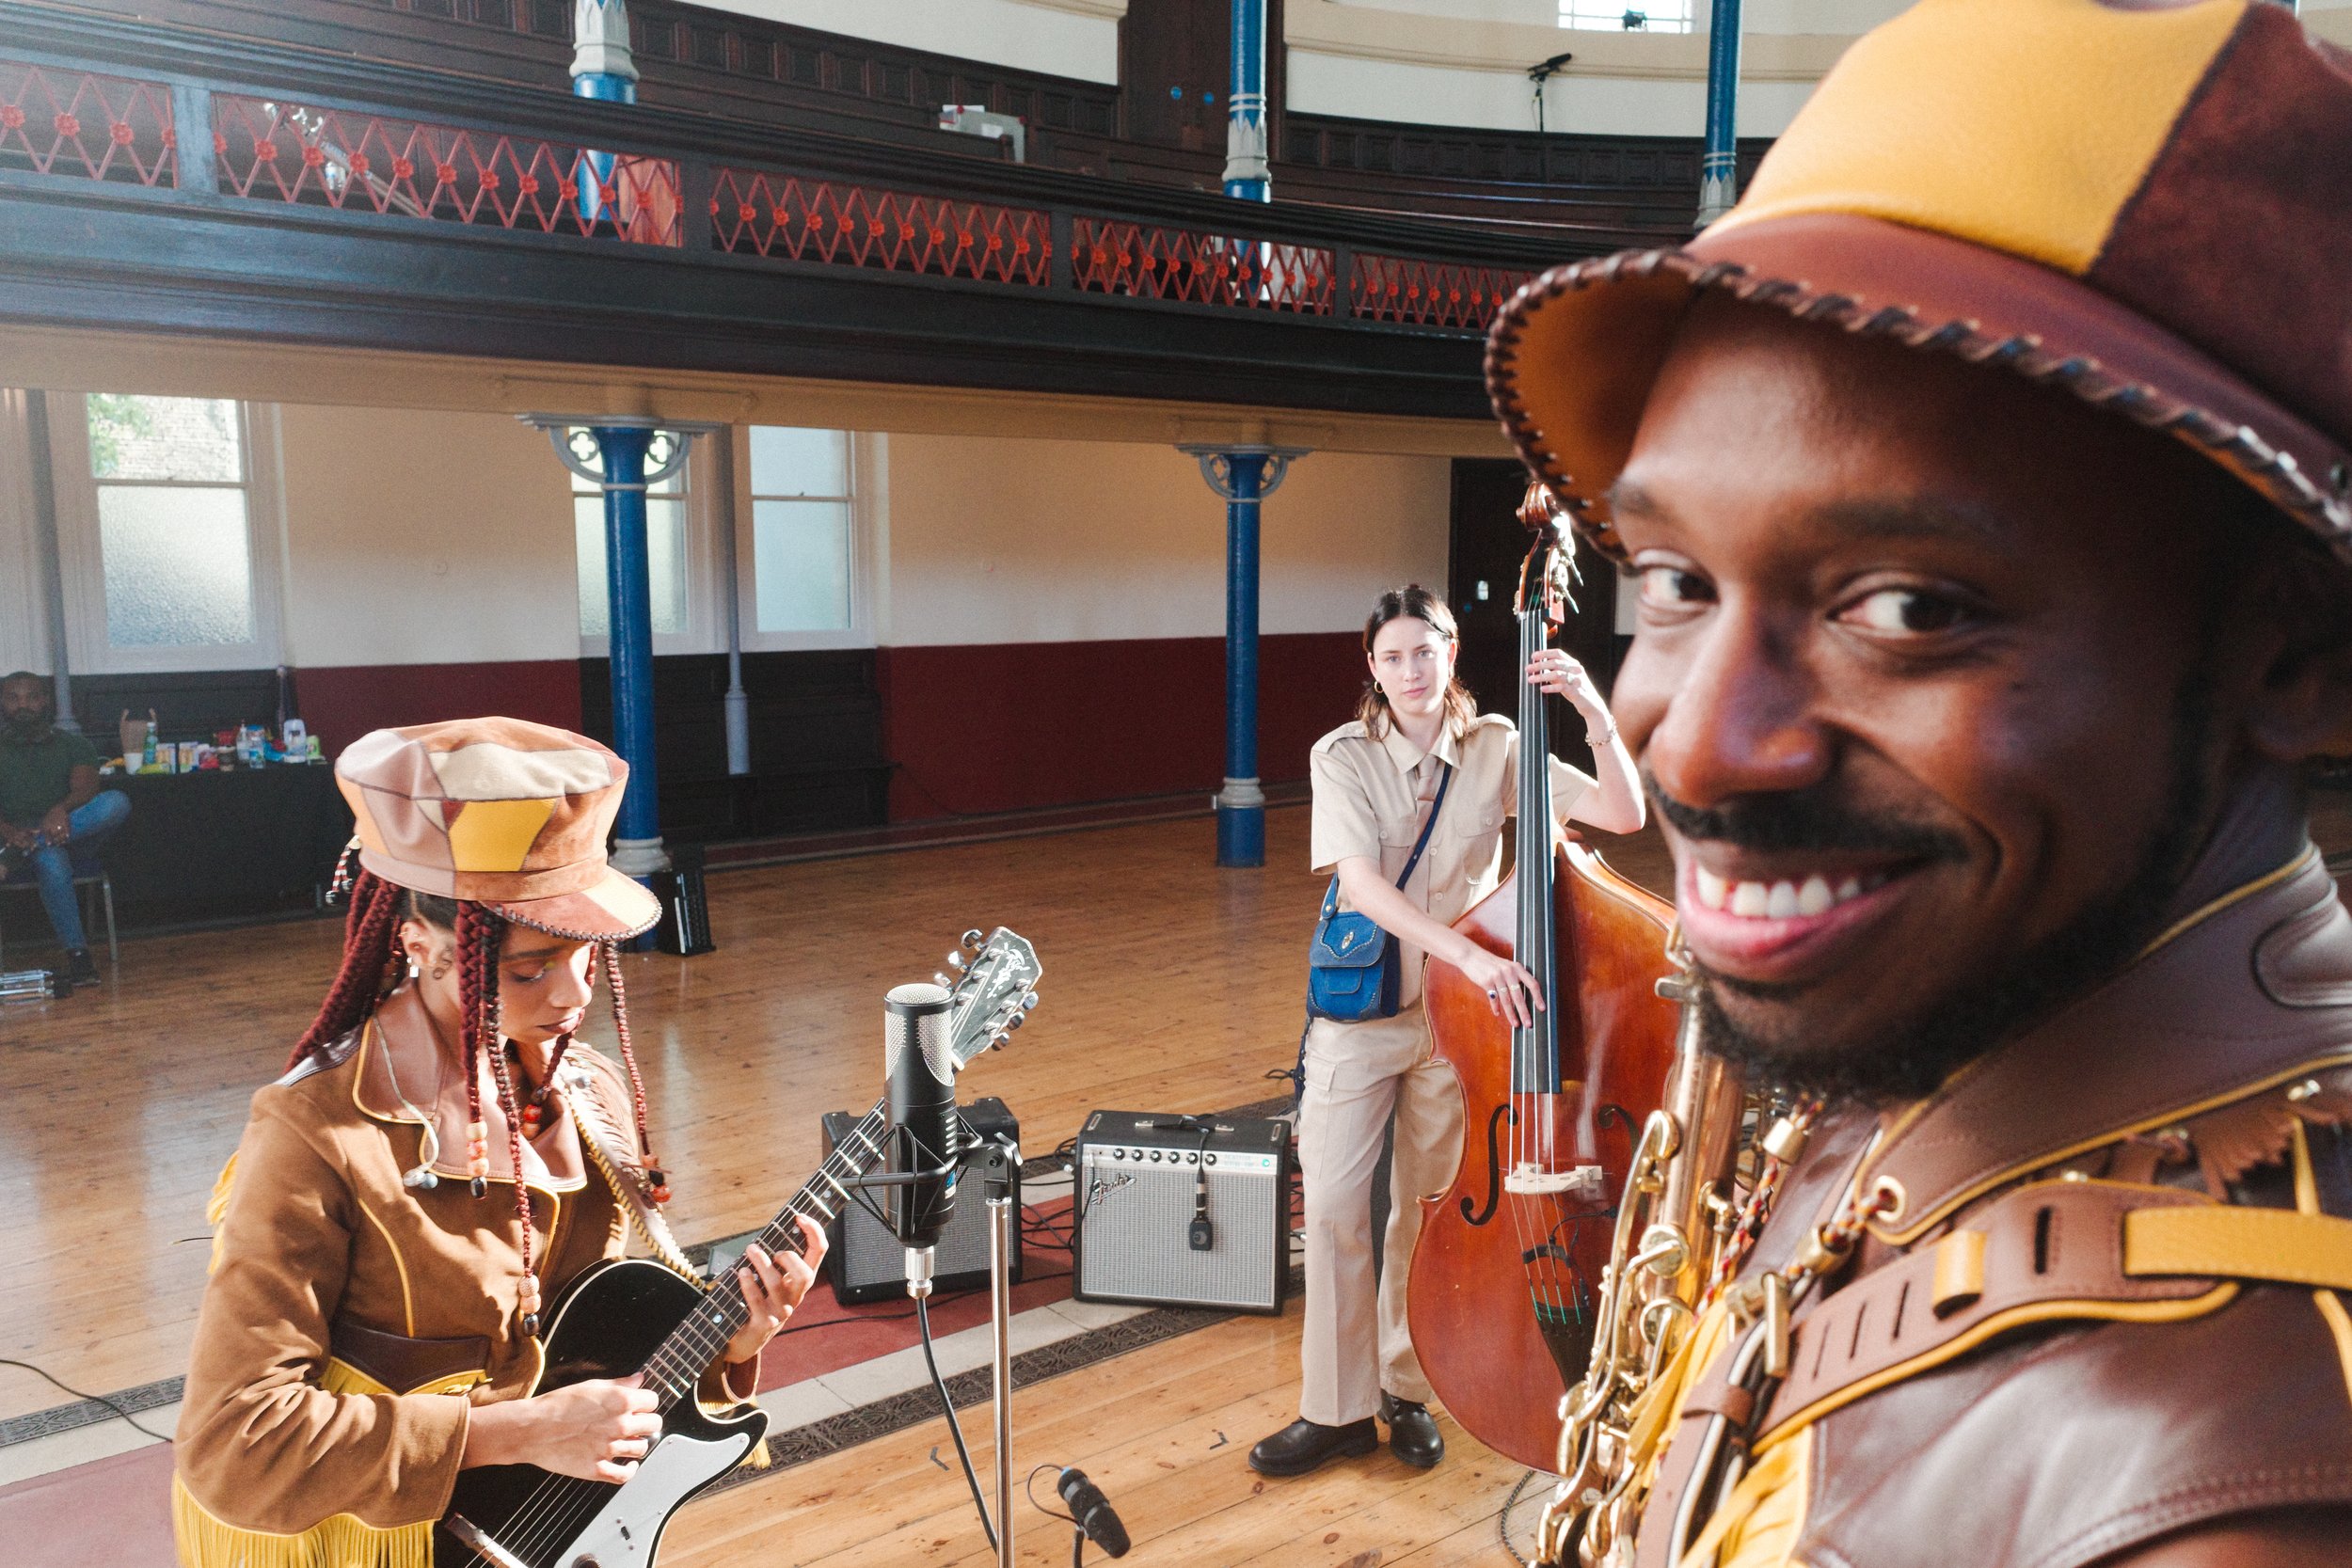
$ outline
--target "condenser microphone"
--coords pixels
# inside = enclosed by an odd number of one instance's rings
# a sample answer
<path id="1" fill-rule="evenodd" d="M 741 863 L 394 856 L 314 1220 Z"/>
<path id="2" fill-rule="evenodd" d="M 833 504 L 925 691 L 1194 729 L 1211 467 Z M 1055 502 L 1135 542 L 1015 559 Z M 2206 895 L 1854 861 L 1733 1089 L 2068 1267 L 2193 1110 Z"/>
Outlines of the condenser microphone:
<path id="1" fill-rule="evenodd" d="M 936 984 L 917 983 L 897 987 L 885 998 L 884 1041 L 890 1174 L 917 1180 L 889 1188 L 888 1212 L 894 1235 L 908 1251 L 907 1263 L 910 1295 L 928 1296 L 930 1287 L 932 1253 L 951 1214 L 955 1194 L 954 1164 L 960 1152 L 961 1121 L 955 1102 L 955 1063 L 948 1036 L 949 991 Z"/>
<path id="2" fill-rule="evenodd" d="M 1079 1530 L 1112 1558 L 1123 1557 L 1131 1547 L 1127 1530 L 1101 1489 L 1076 1467 L 1065 1467 L 1060 1474 L 1057 1488 Z"/>

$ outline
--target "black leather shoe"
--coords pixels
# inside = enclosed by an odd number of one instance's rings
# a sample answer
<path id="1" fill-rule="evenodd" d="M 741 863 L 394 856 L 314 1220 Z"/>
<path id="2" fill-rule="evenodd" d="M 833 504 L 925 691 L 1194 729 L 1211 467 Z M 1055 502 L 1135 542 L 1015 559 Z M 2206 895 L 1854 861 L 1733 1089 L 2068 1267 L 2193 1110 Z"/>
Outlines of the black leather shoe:
<path id="1" fill-rule="evenodd" d="M 1412 1466 L 1425 1469 L 1433 1467 L 1444 1457 L 1444 1444 L 1434 1419 L 1421 1402 L 1402 1400 L 1383 1392 L 1379 1418 L 1389 1425 L 1391 1450 L 1397 1459 Z"/>
<path id="2" fill-rule="evenodd" d="M 95 986 L 99 983 L 100 974 L 92 955 L 87 948 L 69 950 L 66 954 L 67 971 L 74 987 Z"/>
<path id="3" fill-rule="evenodd" d="M 1300 1419 L 1255 1445 L 1248 1456 L 1248 1465 L 1261 1475 L 1282 1477 L 1307 1474 L 1332 1459 L 1368 1455 L 1378 1448 L 1378 1438 L 1372 1418 L 1331 1427 Z"/>

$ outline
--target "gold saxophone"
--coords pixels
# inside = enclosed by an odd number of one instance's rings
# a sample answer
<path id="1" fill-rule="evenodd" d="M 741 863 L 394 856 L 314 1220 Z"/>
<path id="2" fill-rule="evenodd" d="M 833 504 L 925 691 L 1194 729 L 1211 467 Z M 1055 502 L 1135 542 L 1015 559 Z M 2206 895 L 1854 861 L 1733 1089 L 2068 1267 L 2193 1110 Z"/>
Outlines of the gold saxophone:
<path id="1" fill-rule="evenodd" d="M 1737 1218 L 1734 1180 L 1747 1103 L 1740 1071 L 1704 1050 L 1696 975 L 1677 930 L 1668 947 L 1678 973 L 1658 982 L 1659 993 L 1681 1006 L 1676 1064 L 1665 1105 L 1648 1118 L 1637 1146 L 1616 1218 L 1611 1263 L 1602 1279 L 1595 1338 L 1586 1377 L 1564 1396 L 1557 1467 L 1562 1478 L 1538 1524 L 1537 1562 L 1545 1568 L 1619 1568 L 1630 1562 L 1634 1525 L 1641 1515 L 1647 1455 L 1634 1450 L 1635 1407 L 1686 1338 Z"/>

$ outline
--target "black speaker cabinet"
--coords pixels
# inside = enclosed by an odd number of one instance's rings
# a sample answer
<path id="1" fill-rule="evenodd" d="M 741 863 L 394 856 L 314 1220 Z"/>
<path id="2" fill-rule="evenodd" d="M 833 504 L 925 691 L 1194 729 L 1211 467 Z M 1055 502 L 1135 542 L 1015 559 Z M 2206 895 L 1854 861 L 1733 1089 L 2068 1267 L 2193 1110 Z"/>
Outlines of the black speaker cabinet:
<path id="1" fill-rule="evenodd" d="M 715 951 L 716 945 L 710 931 L 703 854 L 700 846 L 681 845 L 670 848 L 672 869 L 653 874 L 652 890 L 660 901 L 662 913 L 655 933 L 658 950 L 679 956 L 696 956 Z"/>
<path id="2" fill-rule="evenodd" d="M 1282 1121 L 1099 1111 L 1090 1114 L 1075 1142 L 1074 1296 L 1087 1301 L 1220 1307 L 1240 1311 L 1279 1313 L 1288 1285 L 1289 1126 Z"/>
<path id="3" fill-rule="evenodd" d="M 906 1299 L 905 1252 L 889 1230 L 860 1204 L 852 1204 L 829 1227 L 827 1270 L 837 1299 L 847 1306 Z M 969 1164 L 958 1183 L 957 1200 L 935 1254 L 935 1291 L 942 1293 L 987 1286 L 989 1263 L 989 1218 L 982 1183 Z M 983 1097 L 961 1109 L 970 1135 L 965 1147 L 1000 1135 L 1018 1141 L 1018 1122 L 1001 1100 Z M 821 1119 L 823 1149 L 828 1156 L 859 1122 L 857 1114 L 838 1112 L 825 1114 Z M 1012 1196 L 1016 1216 L 1009 1275 L 1016 1283 L 1022 1278 L 1022 1251 L 1018 1223 L 1020 1196 L 1016 1173 Z M 887 1212 L 886 1189 L 866 1189 L 859 1196 Z"/>

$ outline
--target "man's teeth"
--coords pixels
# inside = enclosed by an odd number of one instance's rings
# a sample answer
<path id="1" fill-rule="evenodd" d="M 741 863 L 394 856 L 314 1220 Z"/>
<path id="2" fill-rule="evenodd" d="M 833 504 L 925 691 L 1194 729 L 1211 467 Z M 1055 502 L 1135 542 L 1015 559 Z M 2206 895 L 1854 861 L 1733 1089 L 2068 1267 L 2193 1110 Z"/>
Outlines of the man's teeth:
<path id="1" fill-rule="evenodd" d="M 1699 899 L 1706 907 L 1746 918 L 1780 919 L 1817 915 L 1885 883 L 1886 874 L 1849 875 L 1834 885 L 1820 873 L 1797 880 L 1733 882 L 1702 867 L 1696 868 L 1695 880 Z"/>

